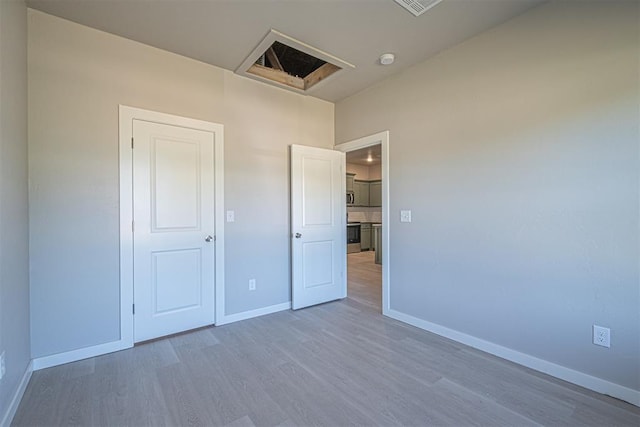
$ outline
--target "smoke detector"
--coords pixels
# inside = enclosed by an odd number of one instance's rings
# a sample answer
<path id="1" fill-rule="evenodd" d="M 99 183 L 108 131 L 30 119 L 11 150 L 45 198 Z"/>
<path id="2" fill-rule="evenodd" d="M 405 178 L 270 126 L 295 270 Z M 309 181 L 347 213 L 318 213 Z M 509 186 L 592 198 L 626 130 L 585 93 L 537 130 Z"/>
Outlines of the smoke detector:
<path id="1" fill-rule="evenodd" d="M 441 0 L 395 0 L 396 4 L 397 3 L 414 15 L 416 17 L 421 15 L 431 8 L 443 1 Z"/>
<path id="2" fill-rule="evenodd" d="M 380 56 L 379 60 L 381 65 L 389 65 L 393 63 L 395 59 L 395 55 L 392 53 L 385 53 Z"/>

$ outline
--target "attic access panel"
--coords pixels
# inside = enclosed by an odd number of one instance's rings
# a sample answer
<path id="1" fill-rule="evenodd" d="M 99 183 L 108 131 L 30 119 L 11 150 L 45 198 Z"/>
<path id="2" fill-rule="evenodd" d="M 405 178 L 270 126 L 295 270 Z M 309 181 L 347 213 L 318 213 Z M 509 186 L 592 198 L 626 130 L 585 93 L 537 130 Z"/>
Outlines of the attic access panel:
<path id="1" fill-rule="evenodd" d="M 319 83 L 325 81 L 327 78 L 355 66 L 283 34 L 275 30 L 271 30 L 259 45 L 247 58 L 235 72 L 242 75 L 274 85 L 299 92 L 307 93 Z"/>

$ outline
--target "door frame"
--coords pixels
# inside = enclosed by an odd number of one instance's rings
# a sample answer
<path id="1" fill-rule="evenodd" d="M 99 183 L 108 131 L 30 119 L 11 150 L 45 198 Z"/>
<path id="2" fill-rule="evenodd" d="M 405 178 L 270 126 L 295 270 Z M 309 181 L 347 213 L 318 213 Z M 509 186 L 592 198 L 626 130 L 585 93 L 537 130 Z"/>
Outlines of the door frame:
<path id="1" fill-rule="evenodd" d="M 390 238 L 389 181 L 389 131 L 388 130 L 353 140 L 335 145 L 334 149 L 345 153 L 380 144 L 381 148 L 382 188 L 382 252 L 382 315 L 388 315 L 390 308 L 390 289 L 391 285 L 390 278 Z"/>
<path id="2" fill-rule="evenodd" d="M 220 124 L 137 108 L 119 104 L 119 160 L 120 244 L 120 342 L 131 348 L 134 343 L 134 324 L 133 305 L 134 301 L 133 254 L 133 154 L 132 146 L 133 130 L 133 119 L 206 131 L 215 132 L 214 147 L 214 196 L 215 254 L 214 259 L 215 277 L 214 290 L 215 324 L 221 323 L 225 313 L 224 298 L 224 145 L 224 126 Z"/>

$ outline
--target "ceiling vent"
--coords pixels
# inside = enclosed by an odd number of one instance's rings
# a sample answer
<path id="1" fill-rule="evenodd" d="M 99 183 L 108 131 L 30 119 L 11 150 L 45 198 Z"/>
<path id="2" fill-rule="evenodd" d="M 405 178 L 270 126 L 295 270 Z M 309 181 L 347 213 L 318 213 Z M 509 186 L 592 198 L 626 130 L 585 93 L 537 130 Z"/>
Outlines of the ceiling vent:
<path id="1" fill-rule="evenodd" d="M 318 84 L 348 69 L 353 69 L 353 65 L 329 54 L 272 29 L 262 41 L 237 69 L 235 73 L 257 80 L 301 93 L 308 93 L 317 88 Z"/>
<path id="2" fill-rule="evenodd" d="M 426 11 L 440 3 L 443 0 L 395 0 L 396 4 L 397 3 L 413 14 L 415 16 L 419 16 L 426 12 Z"/>

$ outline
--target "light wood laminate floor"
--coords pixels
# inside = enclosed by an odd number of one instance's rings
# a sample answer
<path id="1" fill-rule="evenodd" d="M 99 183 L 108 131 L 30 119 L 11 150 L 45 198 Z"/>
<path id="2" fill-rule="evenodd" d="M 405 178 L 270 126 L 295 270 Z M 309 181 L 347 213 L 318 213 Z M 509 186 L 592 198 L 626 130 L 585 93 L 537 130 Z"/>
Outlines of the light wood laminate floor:
<path id="1" fill-rule="evenodd" d="M 349 254 L 349 298 L 298 311 L 287 311 L 219 327 L 207 328 L 141 345 L 128 350 L 34 372 L 13 423 L 17 426 L 58 425 L 144 426 L 183 425 L 243 426 L 450 425 L 519 426 L 540 425 L 609 426 L 640 426 L 640 408 L 591 392 L 385 317 L 380 314 L 380 267 L 373 263 L 372 253 Z"/>
<path id="2" fill-rule="evenodd" d="M 364 252 L 348 254 L 348 297 L 353 300 L 366 305 L 376 310 L 381 313 L 382 301 L 382 266 L 375 263 L 375 252 L 371 251 L 364 251 Z"/>

